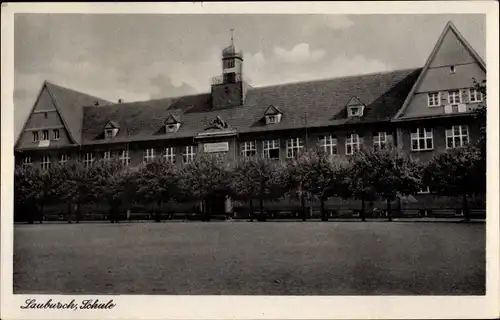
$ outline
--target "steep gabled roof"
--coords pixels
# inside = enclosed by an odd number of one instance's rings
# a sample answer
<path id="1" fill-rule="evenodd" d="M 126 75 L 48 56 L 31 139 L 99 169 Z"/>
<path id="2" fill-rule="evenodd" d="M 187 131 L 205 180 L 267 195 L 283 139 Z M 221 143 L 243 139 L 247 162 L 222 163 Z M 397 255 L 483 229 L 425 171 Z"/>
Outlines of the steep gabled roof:
<path id="1" fill-rule="evenodd" d="M 176 116 L 171 114 L 170 114 L 165 121 L 164 124 L 175 124 L 180 123 L 180 122 Z"/>
<path id="2" fill-rule="evenodd" d="M 106 123 L 105 128 L 120 128 L 119 124 L 117 122 L 110 120 Z"/>
<path id="3" fill-rule="evenodd" d="M 364 102 L 363 104 L 357 97 L 353 96 L 346 105 L 346 107 L 353 106 L 364 106 Z"/>
<path id="4" fill-rule="evenodd" d="M 409 69 L 378 73 L 263 87 L 249 88 L 243 106 L 213 110 L 210 93 L 180 97 L 129 103 L 99 107 L 84 107 L 84 113 L 82 138 L 84 144 L 97 144 L 107 142 L 98 138 L 102 127 L 109 118 L 119 122 L 122 128 L 113 141 L 118 142 L 140 141 L 171 138 L 191 138 L 204 131 L 205 124 L 218 116 L 240 133 L 286 130 L 304 127 L 304 116 L 307 112 L 307 127 L 319 127 L 343 124 L 351 120 L 347 120 L 345 108 L 352 96 L 356 96 L 368 107 L 363 118 L 356 121 L 361 123 L 383 121 L 389 121 L 399 109 L 422 69 Z M 279 123 L 267 127 L 262 117 L 271 104 L 287 115 Z M 166 135 L 161 129 L 168 115 L 181 116 L 183 124 L 177 132 Z"/>
<path id="5" fill-rule="evenodd" d="M 97 101 L 101 105 L 110 105 L 112 103 L 103 99 L 80 92 L 45 81 L 44 85 L 46 86 L 51 97 L 62 119 L 64 124 L 67 129 L 71 139 L 77 144 L 81 144 L 81 134 L 83 115 L 82 109 L 84 105 L 93 105 Z"/>
<path id="6" fill-rule="evenodd" d="M 271 115 L 282 114 L 282 112 L 277 108 L 273 105 L 270 105 L 268 109 L 265 111 L 264 115 Z"/>
<path id="7" fill-rule="evenodd" d="M 18 142 L 24 131 L 27 123 L 37 104 L 41 94 L 46 89 L 57 111 L 60 116 L 64 126 L 68 133 L 71 141 L 76 144 L 81 144 L 81 132 L 83 116 L 82 106 L 97 102 L 102 105 L 110 105 L 112 103 L 103 99 L 57 85 L 47 81 L 44 82 L 37 97 L 18 137 L 15 145 L 17 146 Z"/>
<path id="8" fill-rule="evenodd" d="M 448 21 L 446 25 L 438 39 L 419 76 L 405 100 L 402 106 L 393 118 L 396 120 L 402 116 L 406 110 L 414 95 L 426 74 L 432 61 L 433 61 L 440 48 L 441 47 L 447 33 L 449 32 L 453 32 L 462 45 L 463 45 L 476 61 L 483 71 L 486 71 L 486 65 L 484 61 L 472 47 L 469 43 L 463 36 L 452 22 Z"/>

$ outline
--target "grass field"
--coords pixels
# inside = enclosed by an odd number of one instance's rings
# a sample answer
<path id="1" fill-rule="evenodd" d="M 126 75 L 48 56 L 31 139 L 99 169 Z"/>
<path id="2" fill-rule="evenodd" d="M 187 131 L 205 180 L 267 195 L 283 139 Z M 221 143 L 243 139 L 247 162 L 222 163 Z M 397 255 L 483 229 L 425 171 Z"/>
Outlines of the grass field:
<path id="1" fill-rule="evenodd" d="M 442 295 L 485 294 L 485 224 L 376 222 L 329 222 L 325 223 L 275 222 L 257 223 L 221 222 L 201 223 L 188 223 L 53 224 L 31 225 L 16 225 L 14 231 L 14 293 L 131 294 L 324 295 L 361 295 L 384 294 L 408 295 L 423 294 Z"/>

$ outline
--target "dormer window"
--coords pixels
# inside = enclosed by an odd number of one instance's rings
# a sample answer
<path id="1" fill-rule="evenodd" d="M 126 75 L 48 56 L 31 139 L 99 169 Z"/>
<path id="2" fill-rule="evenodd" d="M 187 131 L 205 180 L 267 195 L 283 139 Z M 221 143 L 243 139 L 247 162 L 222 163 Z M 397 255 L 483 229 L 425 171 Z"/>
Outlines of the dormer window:
<path id="1" fill-rule="evenodd" d="M 450 74 L 455 74 L 456 72 L 456 66 L 455 65 L 451 65 L 450 68 Z"/>
<path id="2" fill-rule="evenodd" d="M 347 110 L 347 116 L 350 117 L 361 117 L 364 115 L 364 111 L 365 105 L 356 97 L 352 97 L 349 101 L 346 106 Z"/>
<path id="3" fill-rule="evenodd" d="M 105 137 L 108 138 L 112 138 L 113 136 L 113 129 L 106 129 L 105 132 Z"/>
<path id="4" fill-rule="evenodd" d="M 107 140 L 116 136 L 119 130 L 119 124 L 113 121 L 108 121 L 105 126 L 104 131 L 104 136 Z"/>
<path id="5" fill-rule="evenodd" d="M 266 110 L 265 115 L 265 120 L 266 124 L 275 124 L 280 122 L 282 114 L 277 108 L 272 105 Z"/>
<path id="6" fill-rule="evenodd" d="M 348 116 L 351 117 L 359 117 L 363 116 L 363 111 L 364 107 L 362 106 L 351 106 L 349 107 L 348 108 Z"/>
<path id="7" fill-rule="evenodd" d="M 164 124 L 165 126 L 165 132 L 168 133 L 174 133 L 178 131 L 181 125 L 177 118 L 172 115 L 168 115 L 170 116 L 165 120 Z"/>
<path id="8" fill-rule="evenodd" d="M 167 124 L 166 127 L 166 132 L 169 133 L 173 133 L 177 132 L 180 126 L 180 123 L 175 123 L 177 124 Z"/>

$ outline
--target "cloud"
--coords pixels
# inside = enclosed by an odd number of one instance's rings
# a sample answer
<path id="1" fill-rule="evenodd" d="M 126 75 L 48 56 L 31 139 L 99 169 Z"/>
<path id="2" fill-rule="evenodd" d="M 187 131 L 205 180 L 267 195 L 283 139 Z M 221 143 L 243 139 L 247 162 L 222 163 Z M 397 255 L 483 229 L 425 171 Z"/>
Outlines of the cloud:
<path id="1" fill-rule="evenodd" d="M 296 63 L 315 62 L 322 59 L 325 55 L 325 51 L 321 50 L 310 50 L 309 44 L 303 43 L 296 45 L 293 49 L 289 51 L 280 47 L 274 47 L 274 53 L 276 58 L 288 63 Z"/>
<path id="2" fill-rule="evenodd" d="M 324 22 L 325 25 L 331 29 L 336 30 L 344 30 L 348 29 L 354 25 L 354 24 L 355 23 L 345 16 L 341 15 L 328 15 L 327 17 L 323 16 L 324 18 L 320 20 L 320 22 Z"/>
<path id="3" fill-rule="evenodd" d="M 172 80 L 167 76 L 163 74 L 158 74 L 151 78 L 149 82 L 151 86 L 151 93 L 150 95 L 151 99 L 156 99 L 160 98 L 180 96 L 194 94 L 198 91 L 193 87 L 183 82 L 178 85 L 173 84 Z"/>
<path id="4" fill-rule="evenodd" d="M 353 57 L 348 57 L 344 55 L 336 55 L 329 59 L 324 58 L 321 60 L 303 60 L 302 63 L 289 63 L 289 61 L 284 61 L 280 55 L 275 55 L 264 60 L 260 60 L 254 57 L 260 56 L 256 54 L 251 56 L 251 59 L 245 59 L 245 65 L 246 75 L 252 79 L 252 85 L 257 87 L 271 85 L 293 82 L 307 81 L 311 80 L 332 78 L 353 75 L 387 71 L 393 69 L 391 65 L 376 59 L 369 58 L 362 55 L 357 55 Z"/>

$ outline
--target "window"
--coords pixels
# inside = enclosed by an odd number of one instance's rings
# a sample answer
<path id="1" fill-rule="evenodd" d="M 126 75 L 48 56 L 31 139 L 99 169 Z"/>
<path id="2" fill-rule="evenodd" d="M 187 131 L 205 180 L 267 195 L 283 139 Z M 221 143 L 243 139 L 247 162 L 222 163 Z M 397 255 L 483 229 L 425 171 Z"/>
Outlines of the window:
<path id="1" fill-rule="evenodd" d="M 46 112 L 44 112 L 44 118 L 47 119 L 48 117 L 48 113 Z"/>
<path id="2" fill-rule="evenodd" d="M 119 158 L 122 164 L 122 165 L 127 166 L 130 164 L 130 160 L 129 151 L 128 149 L 123 149 L 120 154 L 120 158 Z"/>
<path id="3" fill-rule="evenodd" d="M 412 151 L 417 151 L 432 150 L 433 148 L 433 134 L 432 129 L 426 128 L 414 128 L 411 132 L 411 142 L 412 146 L 411 147 Z"/>
<path id="4" fill-rule="evenodd" d="M 361 106 L 357 106 L 355 107 L 349 107 L 348 110 L 348 116 L 351 117 L 358 116 L 362 116 L 362 108 Z"/>
<path id="5" fill-rule="evenodd" d="M 113 136 L 113 129 L 106 129 L 105 132 L 105 137 L 108 138 L 112 138 Z"/>
<path id="6" fill-rule="evenodd" d="M 385 132 L 378 132 L 377 134 L 373 136 L 373 146 L 375 150 L 377 150 L 384 149 L 387 144 L 387 133 Z"/>
<path id="7" fill-rule="evenodd" d="M 456 72 L 456 67 L 457 66 L 453 65 L 451 66 L 450 67 L 450 74 L 455 74 Z"/>
<path id="8" fill-rule="evenodd" d="M 174 124 L 167 124 L 166 127 L 166 132 L 169 133 L 173 133 L 177 132 L 180 126 L 180 123 L 176 123 Z"/>
<path id="9" fill-rule="evenodd" d="M 41 161 L 41 168 L 44 169 L 49 169 L 51 165 L 50 156 L 46 155 L 44 156 L 42 156 Z"/>
<path id="10" fill-rule="evenodd" d="M 28 166 L 32 164 L 32 158 L 29 156 L 25 156 L 22 161 L 22 165 L 24 166 Z"/>
<path id="11" fill-rule="evenodd" d="M 359 135 L 356 133 L 352 133 L 346 137 L 346 155 L 351 155 L 360 150 L 360 148 L 361 144 Z"/>
<path id="12" fill-rule="evenodd" d="M 94 154 L 90 152 L 84 154 L 84 158 L 83 163 L 84 163 L 84 167 L 91 167 L 94 161 Z"/>
<path id="13" fill-rule="evenodd" d="M 419 194 L 430 194 L 430 187 L 428 186 L 422 189 L 417 192 Z"/>
<path id="14" fill-rule="evenodd" d="M 103 154 L 103 158 L 106 162 L 107 161 L 111 160 L 111 150 L 107 150 L 109 151 L 105 151 Z"/>
<path id="15" fill-rule="evenodd" d="M 475 103 L 480 102 L 483 100 L 483 96 L 482 93 L 478 90 L 474 88 L 470 88 L 472 89 L 469 89 L 469 100 L 471 103 Z"/>
<path id="16" fill-rule="evenodd" d="M 263 141 L 263 156 L 264 158 L 275 159 L 279 159 L 279 155 L 280 149 L 279 144 L 279 140 L 265 140 L 267 141 Z"/>
<path id="17" fill-rule="evenodd" d="M 428 93 L 428 105 L 429 107 L 433 107 L 440 106 L 440 93 L 438 92 L 430 92 L 432 93 Z"/>
<path id="18" fill-rule="evenodd" d="M 241 146 L 241 153 L 243 157 L 250 157 L 255 156 L 257 152 L 256 147 L 256 142 L 254 141 L 246 141 L 248 142 L 244 142 Z"/>
<path id="19" fill-rule="evenodd" d="M 194 146 L 186 146 L 183 155 L 183 161 L 184 163 L 188 163 L 194 160 L 195 155 Z"/>
<path id="20" fill-rule="evenodd" d="M 337 140 L 335 136 L 330 135 L 326 135 L 324 136 L 320 136 L 319 139 L 319 144 L 322 149 L 323 147 L 324 152 L 329 155 L 337 154 Z"/>
<path id="21" fill-rule="evenodd" d="M 42 131 L 43 137 L 42 141 L 43 140 L 49 140 L 49 132 L 48 130 L 44 130 Z"/>
<path id="22" fill-rule="evenodd" d="M 172 147 L 168 147 L 166 148 L 165 149 L 165 154 L 164 154 L 166 161 L 168 161 L 172 163 L 175 163 L 175 155 L 174 148 Z"/>
<path id="23" fill-rule="evenodd" d="M 456 125 L 446 130 L 446 148 L 455 148 L 462 147 L 468 144 L 469 140 L 468 126 L 464 125 Z"/>
<path id="24" fill-rule="evenodd" d="M 267 115 L 268 122 L 269 124 L 273 124 L 276 123 L 276 116 L 274 115 L 269 115 L 268 117 Z"/>
<path id="25" fill-rule="evenodd" d="M 66 164 L 69 158 L 67 154 L 66 153 L 63 153 L 59 154 L 59 164 L 63 166 Z"/>
<path id="26" fill-rule="evenodd" d="M 33 140 L 33 142 L 38 142 L 39 140 L 39 136 L 38 132 L 32 132 Z"/>
<path id="27" fill-rule="evenodd" d="M 149 148 L 144 151 L 144 155 L 143 160 L 145 163 L 150 161 L 154 159 L 155 157 L 155 149 L 153 148 Z"/>
<path id="28" fill-rule="evenodd" d="M 301 138 L 297 137 L 298 138 L 291 138 L 287 140 L 287 158 L 294 158 L 298 156 L 300 152 L 303 148 L 303 141 Z"/>
<path id="29" fill-rule="evenodd" d="M 233 59 L 229 60 L 228 59 L 228 63 L 227 68 L 234 68 L 235 66 L 235 60 Z"/>
<path id="30" fill-rule="evenodd" d="M 448 92 L 448 96 L 449 104 L 457 104 L 461 103 L 461 99 L 460 90 L 453 90 Z"/>
<path id="31" fill-rule="evenodd" d="M 53 140 L 59 140 L 60 138 L 59 130 L 58 129 L 54 129 L 56 130 L 53 130 Z"/>

